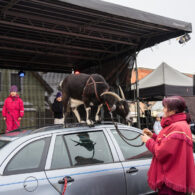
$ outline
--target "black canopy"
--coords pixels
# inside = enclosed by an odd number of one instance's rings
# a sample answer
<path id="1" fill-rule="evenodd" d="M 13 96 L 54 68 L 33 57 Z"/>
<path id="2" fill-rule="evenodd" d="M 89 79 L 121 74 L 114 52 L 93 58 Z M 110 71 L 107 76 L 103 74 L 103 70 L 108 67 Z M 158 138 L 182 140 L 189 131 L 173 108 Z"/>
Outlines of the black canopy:
<path id="1" fill-rule="evenodd" d="M 77 68 L 81 71 L 96 72 L 100 72 L 107 77 L 107 79 L 115 78 L 114 75 L 121 74 L 125 79 L 127 74 L 127 68 L 129 65 L 129 56 L 142 49 L 152 46 L 157 43 L 182 35 L 187 32 L 191 32 L 192 28 L 190 23 L 180 21 L 152 14 L 121 6 L 97 0 L 5 0 L 1 0 L 0 3 L 0 63 L 1 68 L 9 68 L 38 71 L 65 72 L 71 72 L 72 68 Z"/>

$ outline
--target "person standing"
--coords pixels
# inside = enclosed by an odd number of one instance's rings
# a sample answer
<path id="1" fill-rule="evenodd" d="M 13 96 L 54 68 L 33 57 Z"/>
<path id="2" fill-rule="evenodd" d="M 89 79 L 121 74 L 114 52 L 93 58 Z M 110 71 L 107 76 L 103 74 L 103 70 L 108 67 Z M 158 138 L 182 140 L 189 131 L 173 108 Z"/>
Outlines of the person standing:
<path id="1" fill-rule="evenodd" d="M 157 114 L 155 122 L 153 126 L 153 129 L 156 135 L 157 133 L 157 136 L 162 128 L 161 125 L 161 115 L 159 114 Z"/>
<path id="2" fill-rule="evenodd" d="M 6 129 L 5 133 L 9 133 L 11 131 L 19 128 L 20 126 L 20 122 L 24 114 L 24 108 L 22 99 L 20 98 L 18 94 L 17 95 L 18 90 L 16 85 L 12 85 L 10 89 L 10 95 L 5 99 L 3 108 L 2 113 L 4 121 L 5 119 L 6 125 Z"/>
<path id="3" fill-rule="evenodd" d="M 189 115 L 184 112 L 186 106 L 185 102 L 183 98 L 179 96 L 171 96 L 173 97 L 164 98 L 163 103 L 163 110 L 164 114 L 161 123 L 162 129 L 158 135 L 152 132 L 148 129 L 143 129 L 143 134 L 141 138 L 144 143 L 146 143 L 146 147 L 153 153 L 153 157 L 151 165 L 148 174 L 148 182 L 150 187 L 154 190 L 158 190 L 158 195 L 183 195 L 187 193 L 195 192 L 195 167 L 193 153 L 193 144 L 191 131 L 189 125 L 190 119 Z"/>
<path id="4" fill-rule="evenodd" d="M 64 124 L 63 109 L 62 97 L 62 93 L 60 92 L 59 91 L 56 95 L 56 97 L 53 104 L 52 105 L 52 110 L 54 113 L 54 124 Z"/>

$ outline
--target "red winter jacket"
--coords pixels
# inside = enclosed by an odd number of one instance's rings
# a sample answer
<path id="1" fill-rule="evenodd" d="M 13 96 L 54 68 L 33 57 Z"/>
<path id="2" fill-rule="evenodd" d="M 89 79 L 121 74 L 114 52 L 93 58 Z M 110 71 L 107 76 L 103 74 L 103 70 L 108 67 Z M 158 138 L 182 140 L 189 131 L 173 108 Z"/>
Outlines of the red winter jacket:
<path id="1" fill-rule="evenodd" d="M 160 125 L 164 128 L 160 131 L 159 135 L 153 134 L 153 137 L 146 142 L 146 147 L 154 154 L 152 161 L 148 174 L 148 182 L 151 188 L 155 190 L 161 188 L 163 184 L 172 189 L 179 192 L 195 192 L 195 167 L 193 153 L 193 148 L 192 135 L 188 124 L 186 121 L 186 115 L 183 113 L 179 113 L 163 119 Z"/>
<path id="2" fill-rule="evenodd" d="M 19 117 L 23 117 L 24 113 L 24 108 L 22 99 L 17 95 L 14 97 L 12 97 L 11 95 L 5 100 L 2 112 L 3 117 L 10 118 L 10 115 L 14 117 L 14 119 L 18 119 Z"/>

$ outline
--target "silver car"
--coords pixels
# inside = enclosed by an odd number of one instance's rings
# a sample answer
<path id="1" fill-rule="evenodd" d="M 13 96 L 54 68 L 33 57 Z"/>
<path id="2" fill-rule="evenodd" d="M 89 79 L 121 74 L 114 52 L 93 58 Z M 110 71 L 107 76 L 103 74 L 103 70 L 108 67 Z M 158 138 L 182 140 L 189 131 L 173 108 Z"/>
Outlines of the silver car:
<path id="1" fill-rule="evenodd" d="M 119 135 L 112 124 L 106 124 L 93 127 L 81 126 L 77 126 L 69 128 L 64 128 L 57 126 L 47 127 L 32 131 L 15 132 L 5 135 L 0 135 L 0 195 L 61 195 L 64 187 L 64 177 L 68 182 L 65 195 L 126 195 L 151 194 L 155 193 L 149 187 L 147 183 L 147 172 L 151 162 L 152 155 L 148 151 L 144 145 L 140 147 L 134 147 L 124 142 Z M 135 138 L 141 131 L 138 129 L 120 124 L 118 127 L 123 134 L 129 138 Z M 141 139 L 139 137 L 129 143 L 136 145 L 141 145 Z"/>

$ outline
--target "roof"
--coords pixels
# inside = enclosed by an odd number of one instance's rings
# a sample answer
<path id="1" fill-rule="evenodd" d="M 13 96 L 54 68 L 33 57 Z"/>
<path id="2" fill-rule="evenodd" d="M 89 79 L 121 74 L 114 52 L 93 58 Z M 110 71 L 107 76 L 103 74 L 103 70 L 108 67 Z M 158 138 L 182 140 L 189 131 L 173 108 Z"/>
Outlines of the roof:
<path id="1" fill-rule="evenodd" d="M 193 86 L 193 79 L 188 76 L 187 76 L 173 68 L 164 62 L 158 66 L 153 72 L 149 74 L 141 80 L 139 82 L 139 89 L 145 88 L 152 87 L 164 84 L 166 85 L 181 86 Z"/>
<path id="2" fill-rule="evenodd" d="M 68 75 L 67 74 L 61 73 L 52 73 L 54 72 L 42 73 L 40 72 L 39 74 L 42 79 L 48 84 L 53 91 L 49 98 L 50 102 L 52 102 L 53 104 L 53 102 L 56 97 L 57 91 L 58 93 L 58 88 L 60 84 L 61 81 L 65 79 L 64 78 Z"/>
<path id="3" fill-rule="evenodd" d="M 144 68 L 141 67 L 137 69 L 138 71 L 138 80 L 141 80 L 142 79 L 152 72 L 154 69 Z M 134 84 L 136 81 L 136 72 L 134 68 L 132 71 L 131 83 Z"/>
<path id="4" fill-rule="evenodd" d="M 53 92 L 53 88 L 42 78 L 39 74 L 35 72 L 31 72 L 33 75 L 41 84 L 46 90 L 48 93 L 48 94 L 52 94 Z"/>
<path id="5" fill-rule="evenodd" d="M 102 125 L 98 123 L 93 126 L 95 127 L 89 127 L 86 123 L 80 124 L 82 123 L 66 123 L 67 127 L 65 129 L 64 125 L 59 124 L 55 125 L 52 125 L 39 128 L 32 127 L 22 128 L 14 130 L 9 133 L 0 135 L 0 140 L 2 140 L 13 141 L 13 140 L 27 136 L 35 137 L 37 133 L 39 135 L 44 135 L 56 133 L 59 133 L 63 131 L 68 132 L 88 131 L 96 131 L 100 129 L 101 128 L 108 128 L 115 129 L 115 127 L 112 121 L 102 121 Z M 140 132 L 140 129 L 133 127 L 128 126 L 121 123 L 117 123 L 118 126 L 120 127 L 127 128 L 131 128 L 131 130 L 135 131 Z"/>
<path id="6" fill-rule="evenodd" d="M 135 52 L 154 45 L 161 42 L 184 34 L 192 31 L 191 23 L 176 20 L 113 4 L 97 0 L 42 0 L 14 1 L 0 0 L 0 29 L 1 27 L 0 36 L 0 63 L 2 68 L 9 68 L 38 71 L 63 72 L 71 73 L 72 68 L 78 68 L 82 71 L 100 72 L 106 69 L 108 70 L 115 69 L 115 75 L 118 71 L 123 74 L 124 65 L 120 65 L 120 60 L 116 62 L 116 59 L 123 59 L 135 53 Z M 126 62 L 125 71 L 128 66 L 128 62 Z M 104 71 L 106 75 L 109 71 Z"/>
<path id="7" fill-rule="evenodd" d="M 161 99 L 165 96 L 177 95 L 184 96 L 192 96 L 193 94 L 193 79 L 190 77 L 180 72 L 163 62 L 163 63 L 156 68 L 153 72 L 149 74 L 141 80 L 139 82 L 139 94 L 141 98 L 146 98 L 153 99 L 157 98 Z"/>
<path id="8" fill-rule="evenodd" d="M 122 17 L 131 19 L 132 20 L 136 20 L 159 25 L 163 25 L 168 27 L 177 28 L 182 30 L 191 31 L 191 26 L 190 24 L 185 22 L 164 17 L 154 14 L 149 13 L 142 11 L 119 5 L 113 4 L 108 2 L 95 0 L 81 0 L 83 1 L 75 0 L 59 0 L 59 1 L 72 4 L 78 6 L 85 8 L 87 8 L 114 15 Z"/>

